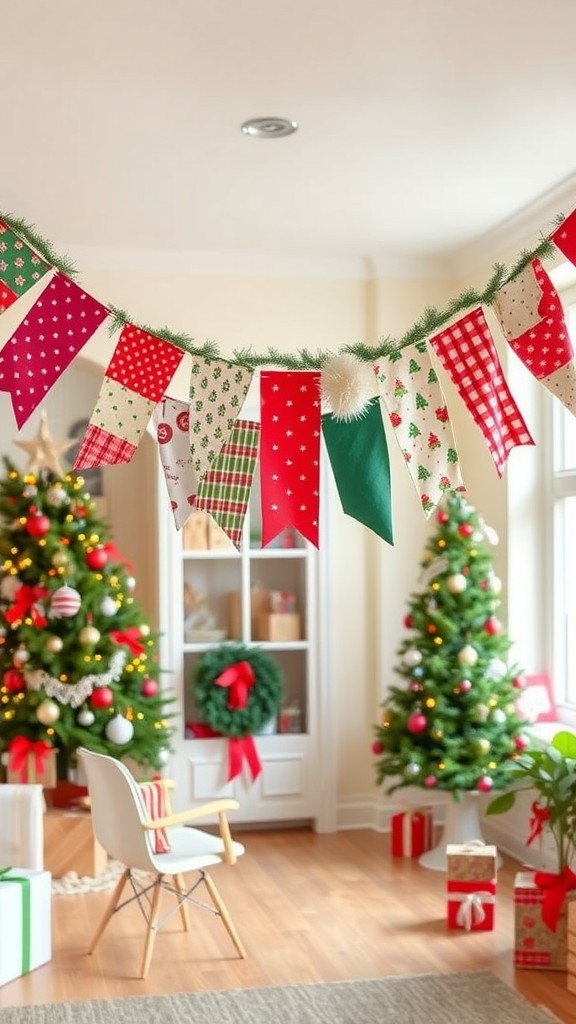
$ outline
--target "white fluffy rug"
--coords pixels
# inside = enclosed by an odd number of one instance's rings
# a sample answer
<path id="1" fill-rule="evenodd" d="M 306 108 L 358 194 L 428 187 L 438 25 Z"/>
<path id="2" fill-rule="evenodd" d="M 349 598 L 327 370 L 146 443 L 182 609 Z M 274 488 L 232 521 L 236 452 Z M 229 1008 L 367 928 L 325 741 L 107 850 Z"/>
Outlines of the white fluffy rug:
<path id="1" fill-rule="evenodd" d="M 124 869 L 124 865 L 120 862 L 111 860 L 104 872 L 97 877 L 81 876 L 74 872 L 70 872 L 60 878 L 53 878 L 52 883 L 52 895 L 70 895 L 107 890 L 114 886 Z M 135 872 L 136 875 L 141 875 L 142 879 L 146 877 L 145 873 Z"/>

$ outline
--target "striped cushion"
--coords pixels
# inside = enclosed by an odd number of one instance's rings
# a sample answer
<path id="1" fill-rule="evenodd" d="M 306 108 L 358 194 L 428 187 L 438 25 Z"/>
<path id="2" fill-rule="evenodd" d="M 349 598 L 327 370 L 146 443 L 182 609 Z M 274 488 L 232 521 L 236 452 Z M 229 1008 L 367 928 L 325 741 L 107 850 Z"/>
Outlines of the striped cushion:
<path id="1" fill-rule="evenodd" d="M 152 820 L 166 816 L 165 792 L 163 783 L 160 781 L 152 781 L 140 785 L 139 789 L 142 796 L 149 819 Z M 171 849 L 167 833 L 165 828 L 154 829 L 154 835 L 155 853 L 160 854 L 167 852 Z"/>

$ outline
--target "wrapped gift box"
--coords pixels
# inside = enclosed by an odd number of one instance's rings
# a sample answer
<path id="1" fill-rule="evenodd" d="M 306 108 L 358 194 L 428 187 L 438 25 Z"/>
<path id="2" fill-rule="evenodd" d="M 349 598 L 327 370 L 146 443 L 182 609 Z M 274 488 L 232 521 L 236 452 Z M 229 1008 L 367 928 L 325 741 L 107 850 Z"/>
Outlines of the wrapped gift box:
<path id="1" fill-rule="evenodd" d="M 44 867 L 56 878 L 60 878 L 70 872 L 74 872 L 82 877 L 96 877 L 104 871 L 107 865 L 108 858 L 105 851 L 96 839 L 93 832 L 91 814 L 86 811 L 72 811 L 53 808 L 46 813 L 44 821 Z"/>
<path id="2" fill-rule="evenodd" d="M 50 961 L 51 957 L 51 877 L 49 872 L 9 868 L 0 872 L 0 986 L 7 983 Z"/>
<path id="3" fill-rule="evenodd" d="M 555 930 L 551 930 L 542 919 L 542 908 L 545 895 L 545 890 L 537 885 L 534 877 L 539 873 L 532 871 L 523 871 L 516 874 L 514 888 L 515 925 L 514 962 L 515 967 L 566 971 L 568 966 L 568 914 L 576 899 L 576 889 L 569 890 L 565 896 Z"/>
<path id="4" fill-rule="evenodd" d="M 43 870 L 43 837 L 45 802 L 43 787 L 38 784 L 23 785 L 19 784 L 2 784 L 0 788 L 0 865 L 9 865 L 39 871 Z"/>
<path id="5" fill-rule="evenodd" d="M 468 844 L 448 844 L 446 848 L 447 862 L 447 925 L 449 929 L 463 929 L 467 931 L 493 930 L 494 924 L 497 877 L 497 851 L 495 846 L 476 841 Z"/>
<path id="6" fill-rule="evenodd" d="M 32 747 L 22 757 L 14 755 L 14 751 L 10 752 L 6 773 L 6 781 L 11 784 L 29 783 L 42 785 L 46 789 L 56 788 L 57 782 L 57 773 L 56 750 L 52 749 L 47 752 L 40 751 L 40 754 Z"/>
<path id="7" fill-rule="evenodd" d="M 391 820 L 391 851 L 393 857 L 416 858 L 431 848 L 433 843 L 433 819 L 432 808 L 428 806 L 417 807 L 392 815 Z"/>

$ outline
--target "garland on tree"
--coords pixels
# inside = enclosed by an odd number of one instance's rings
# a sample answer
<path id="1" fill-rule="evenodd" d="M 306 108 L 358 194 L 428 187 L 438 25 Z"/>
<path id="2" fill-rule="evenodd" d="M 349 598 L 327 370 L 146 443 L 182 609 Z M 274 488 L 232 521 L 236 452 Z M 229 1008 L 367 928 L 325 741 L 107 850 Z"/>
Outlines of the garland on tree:
<path id="1" fill-rule="evenodd" d="M 195 671 L 193 683 L 196 708 L 204 721 L 212 730 L 212 734 L 229 737 L 229 780 L 239 775 L 245 758 L 254 779 L 260 774 L 261 766 L 252 737 L 278 713 L 283 695 L 283 681 L 280 665 L 259 648 L 236 643 L 220 645 L 202 656 Z"/>

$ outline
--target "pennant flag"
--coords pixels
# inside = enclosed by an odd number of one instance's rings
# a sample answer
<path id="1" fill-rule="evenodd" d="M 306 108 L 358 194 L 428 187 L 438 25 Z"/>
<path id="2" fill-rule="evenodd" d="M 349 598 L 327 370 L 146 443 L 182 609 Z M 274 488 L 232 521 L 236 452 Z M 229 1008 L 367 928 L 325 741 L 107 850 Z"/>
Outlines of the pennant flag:
<path id="1" fill-rule="evenodd" d="M 95 331 L 105 320 L 108 310 L 72 281 L 57 271 L 0 354 L 0 391 L 10 392 L 17 425 L 21 428 Z"/>
<path id="2" fill-rule="evenodd" d="M 573 349 L 560 299 L 549 277 L 539 260 L 534 258 L 528 268 L 539 294 L 538 319 L 529 329 L 507 335 L 508 342 L 528 370 L 561 401 L 571 413 L 576 414 L 576 369 Z"/>
<path id="3" fill-rule="evenodd" d="M 502 475 L 509 452 L 517 445 L 534 445 L 533 440 L 508 388 L 490 330 L 482 310 L 478 307 L 429 340 L 469 411 L 485 437 L 499 476 Z"/>
<path id="4" fill-rule="evenodd" d="M 193 467 L 200 483 L 206 471 L 229 437 L 245 399 L 253 376 L 253 371 L 220 359 L 206 359 L 200 358 L 193 361 L 190 383 L 190 446 Z"/>
<path id="5" fill-rule="evenodd" d="M 74 466 L 74 470 L 130 462 L 146 430 L 154 410 L 182 360 L 184 352 L 169 342 L 154 336 L 131 324 L 127 324 L 122 331 L 105 374 L 99 395 Z"/>
<path id="6" fill-rule="evenodd" d="M 0 315 L 20 297 L 24 294 L 51 269 L 7 224 L 0 220 Z"/>
<path id="7" fill-rule="evenodd" d="M 319 371 L 262 371 L 260 383 L 261 407 L 261 454 L 260 458 L 261 478 L 262 547 L 271 542 L 284 528 L 292 526 L 317 547 L 319 538 L 320 446 L 321 428 L 320 375 Z"/>
<path id="8" fill-rule="evenodd" d="M 493 305 L 494 310 L 508 342 L 522 334 L 537 323 L 541 319 L 540 304 L 542 297 L 542 291 L 539 285 L 532 265 L 528 264 L 526 268 L 497 292 Z"/>
<path id="9" fill-rule="evenodd" d="M 187 403 L 166 396 L 155 408 L 152 418 L 156 431 L 160 459 L 176 528 L 181 529 L 193 510 L 198 488 L 197 476 L 194 470 L 189 440 L 189 407 Z"/>
<path id="10" fill-rule="evenodd" d="M 572 263 L 576 265 L 576 209 L 567 217 L 566 217 L 550 236 L 550 239 L 556 246 L 567 258 Z"/>
<path id="11" fill-rule="evenodd" d="M 407 467 L 418 492 L 424 513 L 428 517 L 440 501 L 446 490 L 464 490 L 452 427 L 445 399 L 425 341 L 395 352 L 381 359 L 374 368 L 381 395 Z"/>
<path id="12" fill-rule="evenodd" d="M 343 511 L 348 515 L 365 525 L 389 544 L 393 545 L 393 534 L 389 456 L 379 400 L 371 400 L 363 417 L 352 421 L 337 420 L 330 414 L 322 415 L 322 430 Z"/>
<path id="13" fill-rule="evenodd" d="M 196 508 L 208 512 L 230 539 L 238 550 L 241 545 L 243 527 L 250 495 L 255 465 L 258 453 L 260 425 L 257 421 L 237 421 L 234 426 L 230 438 L 224 445 L 205 474 L 199 487 Z"/>

